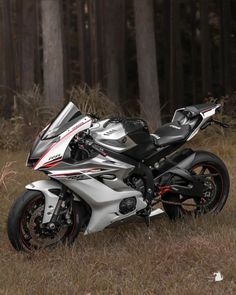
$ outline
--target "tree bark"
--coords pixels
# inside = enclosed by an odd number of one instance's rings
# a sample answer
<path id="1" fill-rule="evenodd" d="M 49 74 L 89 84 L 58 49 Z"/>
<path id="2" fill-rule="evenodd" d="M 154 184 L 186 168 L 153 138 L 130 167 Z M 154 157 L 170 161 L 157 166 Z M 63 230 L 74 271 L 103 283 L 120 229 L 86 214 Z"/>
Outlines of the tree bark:
<path id="1" fill-rule="evenodd" d="M 41 0 L 42 26 L 43 48 L 43 62 L 44 84 L 44 93 L 47 105 L 53 105 L 57 107 L 61 107 L 63 103 L 64 93 L 63 63 L 63 46 L 62 37 L 61 6 L 61 2 L 58 0 Z"/>
<path id="2" fill-rule="evenodd" d="M 208 92 L 211 92 L 212 88 L 211 72 L 211 60 L 210 39 L 209 30 L 208 9 L 208 2 L 205 0 L 201 0 L 200 5 L 200 16 L 201 28 L 200 26 L 201 32 L 201 65 L 202 87 L 202 96 L 205 97 L 208 95 Z"/>
<path id="3" fill-rule="evenodd" d="M 82 82 L 88 84 L 86 85 L 92 86 L 91 67 L 91 62 L 90 57 L 91 59 L 90 28 L 88 10 L 89 9 L 88 2 L 85 0 L 77 0 L 78 6 L 78 20 L 79 50 L 79 56 L 80 74 L 80 78 Z"/>
<path id="4" fill-rule="evenodd" d="M 164 13 L 163 20 L 163 29 L 165 38 L 164 39 L 164 47 L 163 45 L 164 51 L 164 78 L 165 96 L 166 98 L 169 106 L 171 105 L 171 101 L 170 84 L 170 1 L 172 0 L 165 0 L 163 4 L 163 15 Z"/>
<path id="5" fill-rule="evenodd" d="M 221 6 L 221 35 L 222 57 L 222 68 L 223 84 L 225 92 L 225 94 L 230 94 L 232 90 L 232 70 L 231 65 L 232 59 L 231 38 L 230 34 L 231 24 L 231 15 L 230 0 L 225 0 L 220 2 Z"/>
<path id="6" fill-rule="evenodd" d="M 170 89 L 171 105 L 170 109 L 172 114 L 177 108 L 182 107 L 183 103 L 183 78 L 184 80 L 183 71 L 182 49 L 180 35 L 181 32 L 179 16 L 179 0 L 171 0 L 170 13 Z"/>
<path id="7" fill-rule="evenodd" d="M 106 74 L 106 84 L 107 92 L 108 96 L 112 99 L 118 104 L 125 95 L 126 83 L 125 58 L 125 1 L 123 0 L 110 1 L 104 0 L 104 30 L 105 52 Z"/>
<path id="8" fill-rule="evenodd" d="M 2 43 L 0 47 L 1 53 L 0 52 L 1 64 L 2 68 L 1 69 L 2 72 L 0 84 L 0 93 L 3 97 L 2 103 L 3 111 L 3 115 L 7 118 L 11 116 L 11 111 L 13 103 L 13 94 L 16 89 L 15 65 L 14 60 L 13 35 L 12 31 L 11 8 L 9 0 L 2 0 L 0 10 L 1 11 L 0 24 L 1 27 L 0 32 L 1 36 L 0 37 L 2 41 L 0 42 Z"/>
<path id="9" fill-rule="evenodd" d="M 136 35 L 137 57 L 138 66 L 139 86 L 140 93 L 141 111 L 142 115 L 149 123 L 151 128 L 154 129 L 161 124 L 160 103 L 159 92 L 158 73 L 157 68 L 156 49 L 155 42 L 154 25 L 153 4 L 153 0 L 134 0 Z"/>
<path id="10" fill-rule="evenodd" d="M 35 52 L 37 40 L 36 17 L 36 5 L 35 1 L 29 0 L 22 0 L 22 4 L 21 8 L 22 18 L 21 43 L 21 83 L 22 91 L 26 91 L 32 89 L 35 82 Z"/>
<path id="11" fill-rule="evenodd" d="M 192 92 L 193 102 L 195 105 L 197 100 L 196 81 L 196 58 L 197 54 L 196 45 L 196 22 L 196 2 L 192 0 L 191 7 L 192 22 L 191 27 L 191 69 L 192 75 L 191 79 L 192 85 Z"/>

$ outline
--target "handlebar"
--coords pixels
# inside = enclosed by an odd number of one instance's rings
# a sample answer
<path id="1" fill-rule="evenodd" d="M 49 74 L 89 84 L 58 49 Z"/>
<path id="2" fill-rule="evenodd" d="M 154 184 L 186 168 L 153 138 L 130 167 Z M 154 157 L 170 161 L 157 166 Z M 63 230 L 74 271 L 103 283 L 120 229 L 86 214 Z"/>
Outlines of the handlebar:
<path id="1" fill-rule="evenodd" d="M 92 148 L 92 149 L 100 154 L 105 157 L 107 156 L 107 153 L 102 149 L 104 148 L 102 148 L 95 143 L 94 142 L 92 139 L 84 139 L 84 145 L 90 148 Z"/>
<path id="2" fill-rule="evenodd" d="M 78 148 L 88 150 L 88 151 L 92 149 L 93 150 L 105 157 L 107 156 L 107 154 L 104 150 L 103 148 L 96 144 L 91 136 L 87 132 L 83 131 L 76 135 L 74 139 L 74 144 L 77 145 Z"/>

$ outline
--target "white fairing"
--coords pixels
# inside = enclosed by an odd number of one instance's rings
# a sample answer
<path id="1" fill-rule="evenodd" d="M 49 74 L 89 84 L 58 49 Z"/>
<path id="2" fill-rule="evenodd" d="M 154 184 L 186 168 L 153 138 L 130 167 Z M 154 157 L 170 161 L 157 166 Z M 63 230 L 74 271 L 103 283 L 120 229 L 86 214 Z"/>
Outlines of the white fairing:
<path id="1" fill-rule="evenodd" d="M 143 199 L 141 192 L 132 189 L 128 187 L 118 190 L 114 190 L 93 178 L 77 181 L 74 180 L 66 181 L 66 186 L 78 195 L 84 200 L 88 203 L 92 210 L 92 215 L 86 230 L 85 234 L 96 232 L 101 230 L 113 223 L 133 215 L 138 211 L 146 207 L 147 203 Z M 122 200 L 129 197 L 136 197 L 137 201 L 137 205 L 135 210 L 129 213 L 124 215 L 119 212 L 119 205 Z M 61 180 L 62 184 L 65 181 Z"/>
<path id="2" fill-rule="evenodd" d="M 127 186 L 117 190 L 112 189 L 93 178 L 78 181 L 76 180 L 61 179 L 61 181 L 77 195 L 87 202 L 92 210 L 92 216 L 85 232 L 85 234 L 96 232 L 101 230 L 113 223 L 136 214 L 136 212 L 146 207 L 146 203 L 143 199 L 141 192 L 135 190 Z M 49 191 L 52 189 L 61 189 L 60 183 L 52 180 L 41 180 L 32 183 L 26 186 L 26 189 L 30 190 L 34 190 L 42 192 L 45 198 L 45 209 L 42 223 L 49 223 L 57 204 L 59 197 Z M 119 212 L 119 205 L 122 200 L 129 197 L 136 197 L 137 201 L 137 205 L 135 210 L 129 213 L 124 215 Z"/>
<path id="3" fill-rule="evenodd" d="M 216 109 L 220 107 L 220 105 L 216 105 L 215 107 L 210 110 L 206 112 L 201 112 L 200 115 L 201 115 L 203 119 L 202 121 L 196 129 L 189 137 L 187 140 L 188 141 L 192 139 L 199 131 L 200 129 L 207 120 L 214 115 L 215 115 L 216 111 Z"/>
<path id="4" fill-rule="evenodd" d="M 34 170 L 36 170 L 43 166 L 46 163 L 56 158 L 62 158 L 64 154 L 67 147 L 74 136 L 81 131 L 89 128 L 90 127 L 92 122 L 90 117 L 87 116 L 80 120 L 60 135 L 60 139 L 56 142 L 51 145 L 51 146 L 46 152 L 39 160 L 36 164 L 34 168 Z"/>
<path id="5" fill-rule="evenodd" d="M 134 168 L 134 166 L 128 164 L 114 159 L 107 156 L 105 157 L 98 155 L 98 156 L 83 163 L 71 167 L 67 167 L 67 170 L 55 170 L 50 171 L 50 177 L 56 179 L 65 185 L 88 204 L 92 210 L 92 215 L 85 233 L 90 233 L 102 230 L 103 229 L 113 223 L 136 214 L 136 212 L 146 207 L 147 203 L 143 199 L 142 192 L 133 189 L 125 184 L 123 180 Z M 137 201 L 136 209 L 129 213 L 124 215 L 119 212 L 119 206 L 121 201 L 129 197 L 135 197 Z M 105 175 L 112 175 L 115 177 L 111 179 L 105 179 L 101 182 L 95 179 L 95 177 Z M 89 168 L 82 168 L 86 166 Z"/>

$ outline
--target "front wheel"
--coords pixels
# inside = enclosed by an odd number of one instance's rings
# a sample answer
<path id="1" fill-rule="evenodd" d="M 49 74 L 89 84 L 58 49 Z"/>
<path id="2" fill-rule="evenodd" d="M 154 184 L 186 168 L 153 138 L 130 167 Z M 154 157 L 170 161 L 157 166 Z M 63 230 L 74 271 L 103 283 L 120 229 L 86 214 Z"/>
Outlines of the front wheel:
<path id="1" fill-rule="evenodd" d="M 204 182 L 206 189 L 203 194 L 201 198 L 197 197 L 196 198 L 172 193 L 166 193 L 162 196 L 164 209 L 169 217 L 172 219 L 182 218 L 187 215 L 197 216 L 208 213 L 219 213 L 224 206 L 228 196 L 230 184 L 229 175 L 226 167 L 222 160 L 213 154 L 208 152 L 198 152 L 189 170 L 191 174 L 196 175 L 203 175 L 205 180 Z M 174 176 L 171 183 L 174 184 L 175 180 L 176 181 Z M 167 203 L 176 203 L 177 205 Z"/>
<path id="2" fill-rule="evenodd" d="M 13 247 L 18 251 L 23 250 L 30 251 L 53 246 L 59 243 L 72 244 L 80 230 L 78 208 L 74 203 L 71 212 L 71 224 L 67 225 L 62 215 L 60 223 L 56 224 L 55 229 L 50 229 L 42 224 L 45 202 L 44 195 L 38 191 L 32 191 L 26 190 L 15 202 L 9 212 L 7 226 L 9 239 Z"/>

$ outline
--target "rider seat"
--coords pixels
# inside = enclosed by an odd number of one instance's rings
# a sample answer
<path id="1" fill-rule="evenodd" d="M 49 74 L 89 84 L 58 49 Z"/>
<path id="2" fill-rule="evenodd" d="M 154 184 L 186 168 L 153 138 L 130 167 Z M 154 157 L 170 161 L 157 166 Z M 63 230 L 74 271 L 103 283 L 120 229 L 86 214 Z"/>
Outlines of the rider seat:
<path id="1" fill-rule="evenodd" d="M 167 123 L 159 128 L 152 134 L 151 135 L 153 139 L 154 144 L 159 147 L 170 145 L 177 144 L 187 139 L 187 138 L 190 133 L 191 128 L 190 125 L 182 125 L 177 121 L 175 122 Z"/>

